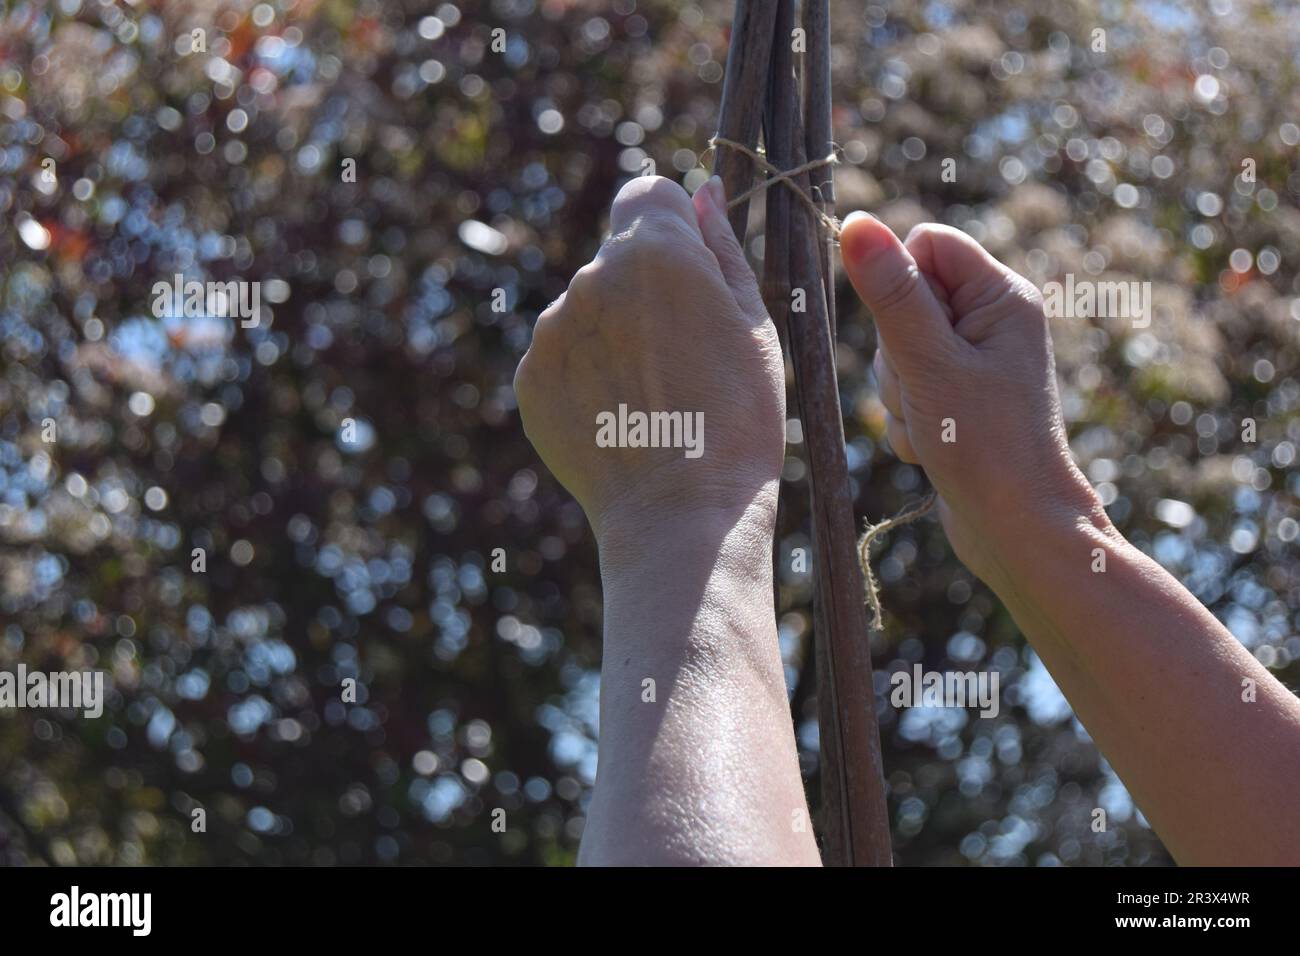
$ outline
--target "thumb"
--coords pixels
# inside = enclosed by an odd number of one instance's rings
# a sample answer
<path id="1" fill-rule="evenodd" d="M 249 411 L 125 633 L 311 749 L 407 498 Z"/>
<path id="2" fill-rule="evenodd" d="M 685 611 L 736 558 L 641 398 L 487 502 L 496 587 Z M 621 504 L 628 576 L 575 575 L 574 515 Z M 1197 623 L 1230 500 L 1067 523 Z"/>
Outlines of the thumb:
<path id="1" fill-rule="evenodd" d="M 840 241 L 843 263 L 854 289 L 872 312 L 879 334 L 892 358 L 903 370 L 920 368 L 938 352 L 946 351 L 952 344 L 954 333 L 947 315 L 907 248 L 884 223 L 866 213 L 854 212 L 842 223 Z"/>
<path id="2" fill-rule="evenodd" d="M 744 252 L 733 231 L 727 216 L 725 193 L 721 179 L 715 175 L 697 190 L 693 198 L 698 223 L 705 244 L 717 260 L 725 281 L 743 312 L 755 321 L 765 321 L 768 316 L 755 276 L 746 259 Z"/>

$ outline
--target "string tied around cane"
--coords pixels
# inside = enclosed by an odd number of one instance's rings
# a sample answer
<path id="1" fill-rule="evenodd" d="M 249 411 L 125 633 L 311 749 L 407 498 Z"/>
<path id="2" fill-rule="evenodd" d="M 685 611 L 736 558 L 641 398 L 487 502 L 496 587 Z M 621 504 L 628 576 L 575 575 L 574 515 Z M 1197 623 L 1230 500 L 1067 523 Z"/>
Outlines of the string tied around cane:
<path id="1" fill-rule="evenodd" d="M 728 208 L 734 208 L 778 183 L 784 183 L 809 210 L 815 220 L 831 241 L 838 242 L 842 224 L 836 217 L 822 209 L 796 182 L 796 178 L 815 169 L 839 164 L 838 146 L 826 156 L 810 160 L 790 170 L 782 170 L 770 163 L 762 152 L 730 139 L 716 135 L 709 140 L 709 148 L 726 147 L 747 156 L 756 168 L 767 174 L 767 178 L 728 202 Z M 874 524 L 864 519 L 864 531 L 858 542 L 858 556 L 864 579 L 864 601 L 871 614 L 870 629 L 877 632 L 884 627 L 878 584 L 871 567 L 870 548 L 876 539 L 894 529 L 915 521 L 933 509 L 937 501 L 937 492 L 932 488 L 918 501 L 907 506 L 894 515 Z"/>

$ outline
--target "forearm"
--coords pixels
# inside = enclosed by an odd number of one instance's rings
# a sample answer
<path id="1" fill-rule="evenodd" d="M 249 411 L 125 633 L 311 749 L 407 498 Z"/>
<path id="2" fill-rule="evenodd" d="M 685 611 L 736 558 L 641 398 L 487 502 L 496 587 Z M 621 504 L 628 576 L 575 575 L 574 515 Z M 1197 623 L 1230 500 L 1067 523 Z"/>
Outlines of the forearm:
<path id="1" fill-rule="evenodd" d="M 622 544 L 603 543 L 601 556 L 605 609 L 598 775 L 578 861 L 585 864 L 815 864 L 819 862 L 799 771 L 773 615 L 770 522 L 742 517 L 661 524 L 643 534 L 627 535 Z"/>
<path id="2" fill-rule="evenodd" d="M 1174 578 L 1122 538 L 1099 510 L 1052 528 L 1021 528 L 1013 544 L 1001 548 L 992 583 L 1098 745 L 1177 860 L 1185 864 L 1300 864 L 1300 818 L 1296 814 L 1296 794 L 1300 792 L 1300 703 Z"/>

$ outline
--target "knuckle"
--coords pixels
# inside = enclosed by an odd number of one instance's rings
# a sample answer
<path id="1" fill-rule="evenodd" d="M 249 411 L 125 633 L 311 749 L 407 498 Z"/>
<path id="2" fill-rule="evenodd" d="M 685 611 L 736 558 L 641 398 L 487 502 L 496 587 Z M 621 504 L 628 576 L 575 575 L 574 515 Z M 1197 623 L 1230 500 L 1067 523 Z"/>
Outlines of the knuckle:
<path id="1" fill-rule="evenodd" d="M 895 373 L 894 367 L 884 346 L 883 342 L 878 342 L 873 361 L 873 367 L 878 379 L 882 381 L 887 377 L 892 377 Z"/>
<path id="2" fill-rule="evenodd" d="M 697 267 L 702 261 L 692 241 L 693 237 L 685 223 L 673 217 L 643 216 L 635 221 L 612 248 L 618 261 L 640 272 L 655 275 L 678 274 L 681 270 Z"/>
<path id="3" fill-rule="evenodd" d="M 972 241 L 968 235 L 960 230 L 948 225 L 934 222 L 922 222 L 914 226 L 903 241 L 904 246 L 916 257 L 932 261 L 943 256 L 946 251 L 951 251 L 956 245 L 964 245 Z"/>
<path id="4" fill-rule="evenodd" d="M 630 218 L 644 212 L 658 210 L 682 217 L 693 210 L 690 198 L 682 187 L 673 181 L 659 176 L 652 175 L 634 177 L 620 189 L 611 206 L 612 217 L 623 215 Z"/>
<path id="5" fill-rule="evenodd" d="M 680 220 L 655 217 L 642 220 L 634 246 L 637 255 L 652 265 L 678 265 L 694 260 L 690 246 L 691 235 Z"/>
<path id="6" fill-rule="evenodd" d="M 1041 290 L 1029 283 L 1023 283 L 1027 287 L 1024 294 L 1026 302 L 1036 315 L 1041 317 L 1045 315 L 1045 301 Z"/>
<path id="7" fill-rule="evenodd" d="M 897 389 L 897 384 L 892 375 L 881 365 L 877 365 L 874 370 L 876 376 L 877 390 L 882 401 L 892 411 L 892 399 Z"/>
<path id="8" fill-rule="evenodd" d="M 1016 274 L 1008 283 L 1003 295 L 1003 299 L 1008 309 L 1030 321 L 1046 321 L 1043 294 L 1033 283 Z"/>
<path id="9" fill-rule="evenodd" d="M 904 246 L 910 246 L 915 241 L 930 241 L 943 232 L 943 227 L 933 222 L 921 222 L 911 228 L 904 240 Z"/>
<path id="10" fill-rule="evenodd" d="M 920 281 L 920 274 L 916 265 L 910 262 L 906 267 L 892 274 L 873 303 L 873 311 L 888 312 L 905 307 L 914 295 Z"/>
<path id="11" fill-rule="evenodd" d="M 515 393 L 516 403 L 521 415 L 526 417 L 527 407 L 531 404 L 530 399 L 533 393 L 533 381 L 532 364 L 529 360 L 533 353 L 530 348 L 522 357 L 516 369 L 513 380 L 513 388 Z"/>
<path id="12" fill-rule="evenodd" d="M 612 204 L 613 208 L 619 208 L 636 202 L 648 194 L 663 188 L 660 184 L 667 181 L 662 177 L 655 175 L 637 176 L 630 179 L 621 187 L 616 195 Z"/>
<path id="13" fill-rule="evenodd" d="M 560 313 L 575 306 L 579 308 L 587 306 L 597 298 L 601 283 L 601 265 L 597 262 L 591 262 L 579 268 L 572 277 L 562 302 L 559 306 Z"/>
<path id="14" fill-rule="evenodd" d="M 546 380 L 567 349 L 565 327 L 561 324 L 561 315 L 544 313 L 533 326 L 531 342 L 516 366 L 513 381 L 513 388 L 521 415 L 526 414 L 526 407 L 534 407 L 542 397 Z"/>
<path id="15" fill-rule="evenodd" d="M 886 437 L 894 453 L 899 459 L 911 464 L 916 464 L 916 456 L 910 441 L 906 424 L 891 413 L 887 411 L 886 428 Z"/>

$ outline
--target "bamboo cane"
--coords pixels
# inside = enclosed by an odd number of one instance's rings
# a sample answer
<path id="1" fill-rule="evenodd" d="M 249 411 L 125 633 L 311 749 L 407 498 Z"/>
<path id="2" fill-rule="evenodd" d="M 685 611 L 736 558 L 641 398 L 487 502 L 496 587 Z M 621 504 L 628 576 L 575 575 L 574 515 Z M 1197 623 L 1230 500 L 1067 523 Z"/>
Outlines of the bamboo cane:
<path id="1" fill-rule="evenodd" d="M 718 124 L 718 135 L 756 149 L 763 110 L 777 8 L 777 0 L 736 0 Z M 728 198 L 740 195 L 752 186 L 754 171 L 750 158 L 725 148 L 715 150 L 713 171 L 721 178 Z M 732 209 L 729 216 L 735 234 L 743 247 L 747 229 L 749 205 L 743 202 Z"/>
<path id="2" fill-rule="evenodd" d="M 833 138 L 830 45 L 829 0 L 803 0 L 803 19 L 807 48 L 804 66 L 805 88 L 805 104 L 804 113 L 806 129 L 805 149 L 809 157 L 827 157 L 836 149 Z M 828 319 L 833 341 L 837 333 L 837 324 L 833 266 L 834 239 L 826 234 L 821 244 L 821 267 L 824 280 Z M 810 178 L 813 197 L 824 214 L 833 215 L 835 210 L 833 166 L 827 165 L 814 171 Z"/>
<path id="3" fill-rule="evenodd" d="M 827 251 L 819 241 L 819 225 L 809 208 L 782 185 L 768 189 L 763 292 L 775 322 L 785 332 L 795 373 L 796 392 L 808 455 L 814 546 L 814 624 L 817 659 L 821 761 L 823 856 L 830 865 L 890 865 L 891 857 L 861 572 L 859 568 L 828 306 Z M 729 62 L 719 134 L 751 147 L 758 132 L 735 114 L 763 103 L 767 161 L 785 170 L 803 163 L 806 150 L 791 40 L 794 21 L 793 0 L 778 0 L 768 33 L 771 65 L 766 97 L 753 95 L 753 73 L 762 57 L 753 51 L 752 37 L 739 35 L 741 23 L 750 28 L 760 20 L 759 4 L 740 1 L 731 43 L 732 53 L 740 50 L 745 58 L 739 65 Z M 811 134 L 818 156 L 829 153 L 829 83 L 812 82 L 814 107 L 826 117 Z M 743 191 L 750 181 L 732 163 L 749 161 L 744 157 L 721 158 L 730 151 L 719 149 L 719 168 L 728 170 Z M 747 209 L 743 203 L 733 211 L 732 226 L 743 239 Z M 793 313 L 791 292 L 802 289 L 807 312 Z M 823 25 L 817 33 L 829 65 L 829 32 Z M 809 195 L 809 176 L 804 173 L 795 183 Z M 748 97 L 739 102 L 731 96 L 743 87 Z M 819 173 L 827 201 L 826 174 Z M 760 22 L 767 27 L 766 3 Z M 733 75 L 749 81 L 732 83 Z"/>

